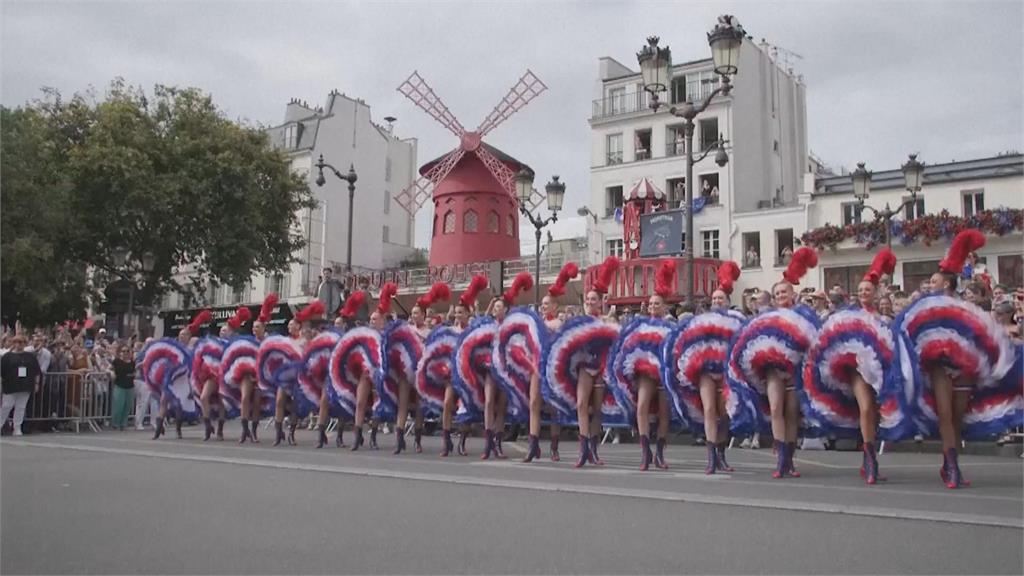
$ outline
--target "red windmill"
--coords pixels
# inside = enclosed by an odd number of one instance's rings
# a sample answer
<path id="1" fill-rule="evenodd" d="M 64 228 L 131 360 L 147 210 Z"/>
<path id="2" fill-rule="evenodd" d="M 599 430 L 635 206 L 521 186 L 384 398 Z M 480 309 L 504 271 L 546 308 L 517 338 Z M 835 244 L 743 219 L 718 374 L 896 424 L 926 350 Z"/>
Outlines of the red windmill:
<path id="1" fill-rule="evenodd" d="M 412 215 L 430 198 L 434 199 L 434 213 L 431 249 L 429 255 L 430 265 L 457 264 L 517 258 L 519 254 L 518 205 L 515 189 L 515 175 L 521 169 L 530 170 L 528 166 L 482 141 L 483 137 L 548 88 L 529 69 L 474 131 L 467 131 L 421 76 L 416 71 L 397 89 L 459 138 L 459 146 L 448 153 L 421 166 L 418 178 L 394 199 Z M 544 197 L 534 191 L 533 204 L 539 203 Z"/>

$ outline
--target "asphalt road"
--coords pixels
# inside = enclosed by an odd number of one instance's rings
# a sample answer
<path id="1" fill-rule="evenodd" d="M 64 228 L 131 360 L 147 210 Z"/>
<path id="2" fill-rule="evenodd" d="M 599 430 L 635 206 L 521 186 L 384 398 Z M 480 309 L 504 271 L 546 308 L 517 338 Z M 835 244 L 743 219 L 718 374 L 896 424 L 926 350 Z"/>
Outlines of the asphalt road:
<path id="1" fill-rule="evenodd" d="M 796 461 L 804 478 L 773 481 L 771 451 L 731 450 L 732 475 L 703 476 L 704 449 L 675 446 L 669 448 L 670 470 L 640 473 L 636 445 L 604 446 L 605 468 L 571 469 L 576 444 L 562 441 L 563 462 L 518 463 L 524 445 L 508 445 L 509 460 L 481 462 L 477 457 L 440 459 L 437 438 L 426 439 L 426 452 L 392 457 L 389 451 L 314 450 L 312 433 L 301 431 L 299 447 L 240 446 L 232 441 L 203 443 L 193 427 L 183 440 L 150 441 L 145 433 L 53 434 L 6 438 L 0 444 L 0 572 L 117 574 L 412 573 L 824 573 L 993 573 L 1022 574 L 1024 526 L 1023 463 L 1017 459 L 976 456 L 961 460 L 973 487 L 951 492 L 938 481 L 938 455 L 886 454 L 880 464 L 890 481 L 868 488 L 857 475 L 858 453 L 800 452 Z M 483 441 L 473 438 L 469 446 L 477 455 Z M 389 448 L 394 437 L 382 436 Z"/>

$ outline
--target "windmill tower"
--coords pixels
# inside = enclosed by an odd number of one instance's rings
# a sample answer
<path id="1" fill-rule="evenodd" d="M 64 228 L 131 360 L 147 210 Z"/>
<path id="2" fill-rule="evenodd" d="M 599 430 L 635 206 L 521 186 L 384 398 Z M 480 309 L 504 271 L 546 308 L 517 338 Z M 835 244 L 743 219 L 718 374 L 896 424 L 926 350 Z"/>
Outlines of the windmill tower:
<path id="1" fill-rule="evenodd" d="M 528 70 L 474 131 L 467 131 L 421 76 L 415 71 L 397 90 L 459 138 L 459 144 L 454 150 L 420 167 L 420 176 L 394 199 L 413 216 L 430 197 L 435 205 L 429 258 L 431 265 L 459 264 L 517 258 L 519 254 L 518 203 L 515 190 L 515 174 L 521 169 L 531 170 L 527 165 L 483 142 L 482 138 L 547 89 L 546 85 Z M 543 196 L 534 191 L 530 209 L 543 200 Z"/>

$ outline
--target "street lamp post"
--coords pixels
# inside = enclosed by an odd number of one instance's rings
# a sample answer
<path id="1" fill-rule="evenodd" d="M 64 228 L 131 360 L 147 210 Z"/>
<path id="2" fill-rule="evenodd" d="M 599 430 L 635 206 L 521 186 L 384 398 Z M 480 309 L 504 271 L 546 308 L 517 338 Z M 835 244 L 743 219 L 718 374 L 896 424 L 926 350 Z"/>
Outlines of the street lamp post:
<path id="1" fill-rule="evenodd" d="M 693 248 L 695 241 L 693 230 L 693 164 L 705 158 L 713 149 L 717 149 L 715 160 L 722 167 L 729 161 L 724 149 L 725 140 L 721 137 L 699 157 L 695 159 L 692 150 L 693 136 L 695 129 L 694 119 L 708 107 L 715 96 L 727 96 L 732 90 L 731 77 L 738 72 L 738 63 L 744 32 L 735 17 L 726 15 L 719 17 L 717 26 L 707 34 L 714 62 L 714 70 L 721 78 L 720 86 L 710 93 L 698 105 L 694 103 L 690 94 L 680 108 L 673 106 L 669 108 L 669 113 L 684 120 L 686 175 L 685 179 L 686 187 L 685 211 L 686 219 L 686 239 L 684 250 L 688 281 L 685 286 L 684 297 L 691 302 L 696 281 L 693 260 Z M 659 37 L 652 36 L 647 39 L 648 43 L 637 54 L 645 89 L 651 94 L 650 106 L 656 112 L 661 105 L 659 94 L 667 91 L 671 81 L 671 55 L 669 47 L 658 47 Z"/>
<path id="2" fill-rule="evenodd" d="M 851 175 L 854 196 L 860 209 L 869 209 L 875 214 L 875 218 L 883 220 L 886 246 L 891 248 L 891 230 L 890 225 L 892 217 L 902 211 L 908 206 L 915 203 L 922 186 L 924 164 L 917 160 L 917 154 L 910 154 L 908 160 L 901 168 L 905 181 L 905 188 L 912 195 L 893 210 L 888 202 L 882 210 L 865 204 L 870 192 L 872 173 L 866 169 L 863 162 L 857 164 L 857 168 Z"/>
<path id="3" fill-rule="evenodd" d="M 551 181 L 545 186 L 548 208 L 553 214 L 545 219 L 531 213 L 527 207 L 533 192 L 533 185 L 534 173 L 524 167 L 516 174 L 516 188 L 520 212 L 528 219 L 535 229 L 535 272 L 534 276 L 535 298 L 535 305 L 540 305 L 540 247 L 541 231 L 547 224 L 557 221 L 557 215 L 562 207 L 565 190 L 565 184 L 559 181 L 559 176 L 553 176 Z"/>
<path id="4" fill-rule="evenodd" d="M 325 162 L 322 153 L 315 165 L 318 170 L 318 176 L 315 182 L 318 187 L 322 187 L 326 182 L 323 171 L 327 167 L 338 179 L 348 182 L 349 200 L 347 242 L 346 270 L 349 275 L 352 271 L 352 249 L 353 227 L 353 219 L 355 184 L 358 178 L 354 170 L 354 165 L 350 163 L 350 168 L 347 174 L 343 174 L 331 165 Z"/>

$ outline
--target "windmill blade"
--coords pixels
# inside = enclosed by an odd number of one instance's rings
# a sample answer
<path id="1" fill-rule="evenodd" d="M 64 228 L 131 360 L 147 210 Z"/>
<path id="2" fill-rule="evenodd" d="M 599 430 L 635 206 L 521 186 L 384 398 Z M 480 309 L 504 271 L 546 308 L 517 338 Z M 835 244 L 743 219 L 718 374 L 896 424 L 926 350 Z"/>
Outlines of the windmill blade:
<path id="1" fill-rule="evenodd" d="M 547 87 L 529 68 L 525 73 L 483 121 L 476 131 L 483 137 L 547 89 Z"/>
<path id="2" fill-rule="evenodd" d="M 407 211 L 410 215 L 414 215 L 432 195 L 434 187 L 443 181 L 464 155 L 465 151 L 461 147 L 451 151 L 422 176 L 418 177 L 411 185 L 395 196 L 395 201 Z"/>
<path id="3" fill-rule="evenodd" d="M 417 72 L 415 71 L 396 89 L 457 136 L 461 138 L 465 132 L 465 128 L 455 117 L 427 83 Z"/>
<path id="4" fill-rule="evenodd" d="M 500 160 L 490 153 L 486 146 L 481 146 L 474 151 L 479 158 L 510 197 L 518 203 L 517 195 L 515 185 L 515 173 Z M 527 207 L 532 210 L 535 207 L 543 200 L 543 196 L 534 189 Z"/>

